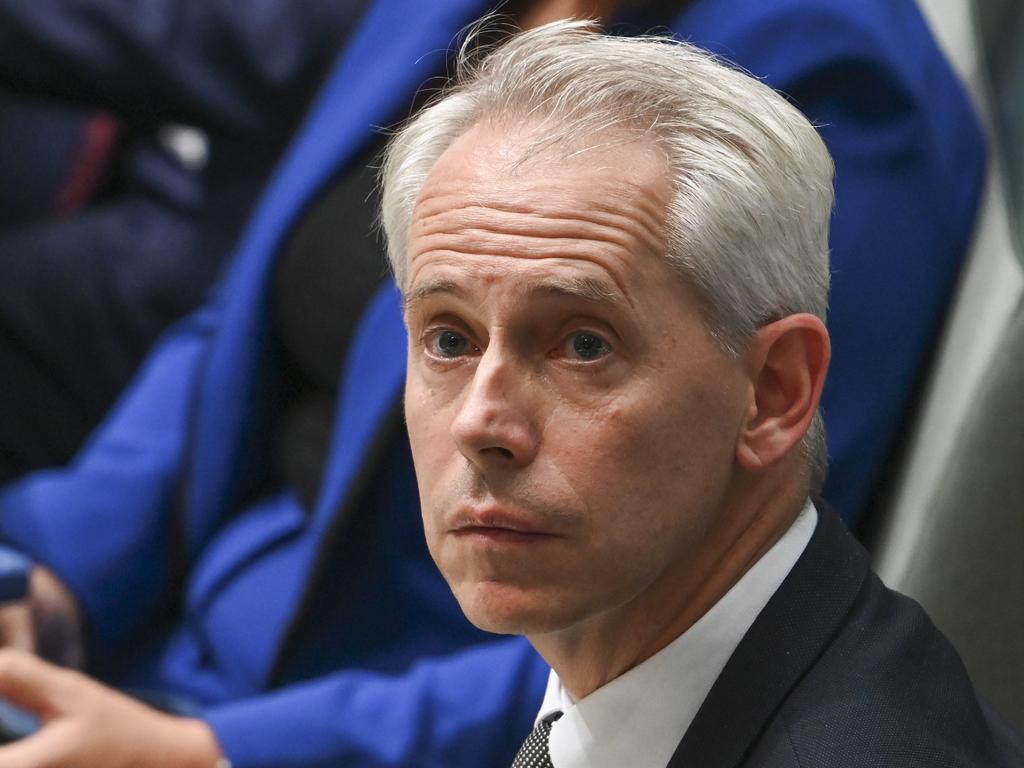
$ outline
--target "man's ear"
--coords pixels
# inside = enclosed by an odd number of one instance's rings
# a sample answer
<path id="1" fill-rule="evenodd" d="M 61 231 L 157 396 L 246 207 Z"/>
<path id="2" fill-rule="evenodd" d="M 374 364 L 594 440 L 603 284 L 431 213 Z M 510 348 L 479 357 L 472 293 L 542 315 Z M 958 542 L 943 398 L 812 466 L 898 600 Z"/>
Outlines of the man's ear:
<path id="1" fill-rule="evenodd" d="M 790 452 L 804 436 L 818 407 L 831 352 L 828 332 L 819 318 L 809 314 L 795 314 L 764 326 L 757 333 L 744 356 L 753 387 L 747 417 L 737 443 L 736 453 L 737 461 L 747 471 L 758 472 L 774 465 Z"/>

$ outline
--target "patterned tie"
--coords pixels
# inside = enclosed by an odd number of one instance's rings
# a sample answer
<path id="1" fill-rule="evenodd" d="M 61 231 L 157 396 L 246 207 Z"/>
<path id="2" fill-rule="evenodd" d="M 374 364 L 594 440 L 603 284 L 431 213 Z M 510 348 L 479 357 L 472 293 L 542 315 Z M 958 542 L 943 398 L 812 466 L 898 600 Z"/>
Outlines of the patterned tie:
<path id="1" fill-rule="evenodd" d="M 562 711 L 556 711 L 546 716 L 540 721 L 526 739 L 520 748 L 512 764 L 512 768 L 553 768 L 549 748 L 549 738 L 553 723 L 563 715 Z"/>

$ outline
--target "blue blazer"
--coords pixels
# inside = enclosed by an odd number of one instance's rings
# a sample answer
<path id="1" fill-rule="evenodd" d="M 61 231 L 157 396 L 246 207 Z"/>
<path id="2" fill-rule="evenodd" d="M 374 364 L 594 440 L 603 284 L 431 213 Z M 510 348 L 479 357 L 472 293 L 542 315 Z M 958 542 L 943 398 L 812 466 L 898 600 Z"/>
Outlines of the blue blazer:
<path id="1" fill-rule="evenodd" d="M 462 620 L 422 545 L 408 451 L 394 420 L 406 358 L 397 295 L 389 285 L 371 303 L 348 353 L 326 477 L 311 518 L 288 490 L 263 488 L 276 382 L 267 308 L 274 263 L 284 238 L 329 179 L 361 149 L 372 127 L 392 121 L 421 83 L 439 72 L 456 31 L 485 10 L 485 0 L 376 0 L 362 17 L 255 213 L 215 299 L 168 334 L 72 466 L 30 476 L 0 493 L 0 533 L 58 572 L 77 595 L 88 618 L 97 671 L 115 683 L 158 687 L 198 699 L 235 767 L 338 764 L 480 766 L 506 762 L 532 722 L 547 671 L 522 640 L 489 641 Z M 836 159 L 838 200 L 833 242 L 836 277 L 832 315 L 836 354 L 829 413 L 840 482 L 863 496 L 881 460 L 953 284 L 971 229 L 983 166 L 982 144 L 973 114 L 911 1 L 865 0 L 854 9 L 843 0 L 695 0 L 671 25 L 680 35 L 718 51 L 786 91 L 817 121 Z M 671 20 L 649 12 L 625 21 L 640 30 Z"/>

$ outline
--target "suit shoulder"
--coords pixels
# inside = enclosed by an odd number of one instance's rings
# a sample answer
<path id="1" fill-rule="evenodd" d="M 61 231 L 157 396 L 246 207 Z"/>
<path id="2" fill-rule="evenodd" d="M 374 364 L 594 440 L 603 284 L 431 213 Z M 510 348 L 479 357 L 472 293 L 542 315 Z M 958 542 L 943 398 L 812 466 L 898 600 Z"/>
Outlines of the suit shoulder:
<path id="1" fill-rule="evenodd" d="M 842 765 L 849 768 L 894 764 L 935 768 L 1024 765 L 1020 740 L 979 700 L 957 653 L 916 602 L 887 589 L 871 574 L 843 626 L 822 655 L 790 693 L 756 747 L 762 755 L 750 765 L 815 767 Z"/>

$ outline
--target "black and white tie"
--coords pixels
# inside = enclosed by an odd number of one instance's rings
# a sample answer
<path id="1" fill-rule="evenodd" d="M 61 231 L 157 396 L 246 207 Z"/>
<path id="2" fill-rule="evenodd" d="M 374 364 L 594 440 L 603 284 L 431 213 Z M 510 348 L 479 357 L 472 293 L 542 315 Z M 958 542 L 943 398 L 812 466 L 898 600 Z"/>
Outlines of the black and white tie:
<path id="1" fill-rule="evenodd" d="M 553 723 L 563 715 L 562 711 L 556 711 L 546 716 L 540 720 L 521 746 L 512 764 L 512 768 L 553 768 L 549 748 L 549 738 Z"/>

